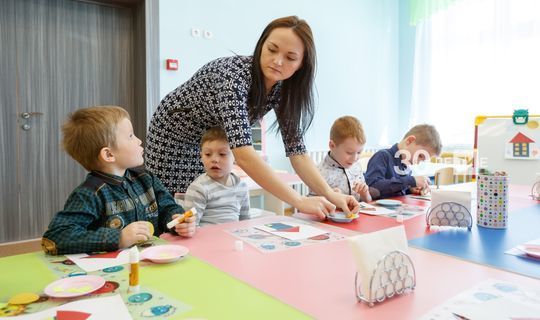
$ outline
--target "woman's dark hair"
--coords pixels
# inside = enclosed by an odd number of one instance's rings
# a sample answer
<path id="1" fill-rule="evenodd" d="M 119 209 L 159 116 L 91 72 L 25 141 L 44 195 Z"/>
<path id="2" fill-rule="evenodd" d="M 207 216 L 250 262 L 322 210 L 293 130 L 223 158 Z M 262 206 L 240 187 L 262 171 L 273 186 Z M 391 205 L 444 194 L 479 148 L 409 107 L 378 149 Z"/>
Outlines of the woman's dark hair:
<path id="1" fill-rule="evenodd" d="M 316 53 L 311 29 L 305 20 L 300 19 L 296 16 L 290 16 L 277 19 L 273 21 L 265 28 L 258 41 L 253 54 L 252 73 L 252 85 L 249 96 L 249 105 L 253 108 L 255 117 L 258 118 L 264 116 L 264 107 L 266 103 L 266 94 L 264 76 L 260 64 L 260 58 L 264 43 L 272 31 L 277 28 L 290 28 L 302 41 L 304 45 L 304 53 L 301 67 L 289 78 L 282 82 L 280 105 L 275 110 L 277 120 L 272 125 L 273 128 L 277 123 L 284 134 L 290 135 L 299 134 L 303 135 L 312 123 L 314 112 L 314 107 L 313 86 L 316 63 Z"/>

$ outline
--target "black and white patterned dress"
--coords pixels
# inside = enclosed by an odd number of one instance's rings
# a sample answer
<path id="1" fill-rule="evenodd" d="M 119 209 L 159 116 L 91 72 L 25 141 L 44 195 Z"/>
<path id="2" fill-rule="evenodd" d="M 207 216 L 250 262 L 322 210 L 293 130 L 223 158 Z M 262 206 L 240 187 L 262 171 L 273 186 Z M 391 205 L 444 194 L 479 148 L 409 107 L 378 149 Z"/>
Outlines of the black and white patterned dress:
<path id="1" fill-rule="evenodd" d="M 165 96 L 152 117 L 147 138 L 146 159 L 147 168 L 157 175 L 170 192 L 185 192 L 190 183 L 203 173 L 204 169 L 200 159 L 200 140 L 205 130 L 213 126 L 222 126 L 225 131 L 232 149 L 253 144 L 251 126 L 258 120 L 253 111 L 247 104 L 251 83 L 251 75 L 252 57 L 242 56 L 215 59 L 204 66 L 194 74 L 192 78 Z M 282 133 L 287 156 L 306 153 L 303 138 L 299 135 L 287 136 Z M 279 106 L 281 83 L 277 82 L 268 95 L 265 113 Z"/>

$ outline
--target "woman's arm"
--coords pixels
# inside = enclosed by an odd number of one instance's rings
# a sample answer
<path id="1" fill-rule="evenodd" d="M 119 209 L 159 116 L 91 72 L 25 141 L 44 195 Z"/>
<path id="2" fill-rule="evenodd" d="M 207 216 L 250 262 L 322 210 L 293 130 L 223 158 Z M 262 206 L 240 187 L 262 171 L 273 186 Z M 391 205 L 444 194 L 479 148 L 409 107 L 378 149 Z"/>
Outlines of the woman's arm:
<path id="1" fill-rule="evenodd" d="M 303 197 L 286 184 L 280 180 L 271 167 L 265 163 L 252 146 L 245 146 L 232 149 L 237 165 L 241 168 L 258 184 L 264 189 L 271 193 L 278 198 L 296 208 L 303 213 L 308 213 L 316 215 L 321 218 L 323 218 L 335 209 L 335 206 L 323 197 Z"/>
<path id="2" fill-rule="evenodd" d="M 299 175 L 303 182 L 307 184 L 309 188 L 319 195 L 322 195 L 335 205 L 340 208 L 346 213 L 355 212 L 359 209 L 359 204 L 353 196 L 347 195 L 334 191 L 327 183 L 322 176 L 312 160 L 307 154 L 303 154 L 299 155 L 294 155 L 290 157 L 290 161 L 296 173 Z"/>

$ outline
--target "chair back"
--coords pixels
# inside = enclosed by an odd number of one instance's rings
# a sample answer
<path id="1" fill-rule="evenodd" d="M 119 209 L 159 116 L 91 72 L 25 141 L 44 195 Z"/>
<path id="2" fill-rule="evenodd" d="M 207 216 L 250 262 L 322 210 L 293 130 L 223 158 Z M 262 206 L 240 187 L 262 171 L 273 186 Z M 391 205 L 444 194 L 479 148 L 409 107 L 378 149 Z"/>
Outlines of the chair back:
<path id="1" fill-rule="evenodd" d="M 443 185 L 454 184 L 455 182 L 454 177 L 455 169 L 451 167 L 445 167 L 447 168 L 442 168 L 436 171 L 434 176 L 435 180 L 435 185 L 440 186 L 438 185 Z"/>

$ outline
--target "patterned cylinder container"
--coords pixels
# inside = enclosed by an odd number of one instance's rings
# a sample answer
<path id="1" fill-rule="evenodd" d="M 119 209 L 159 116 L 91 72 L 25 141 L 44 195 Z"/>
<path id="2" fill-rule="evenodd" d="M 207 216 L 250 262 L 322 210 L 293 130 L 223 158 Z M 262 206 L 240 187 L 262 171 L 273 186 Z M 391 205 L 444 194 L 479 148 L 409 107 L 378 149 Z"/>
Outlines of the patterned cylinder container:
<path id="1" fill-rule="evenodd" d="M 508 176 L 484 175 L 478 175 L 477 188 L 478 193 L 477 204 L 477 222 L 478 226 L 489 228 L 502 229 L 506 228 L 508 224 Z"/>

